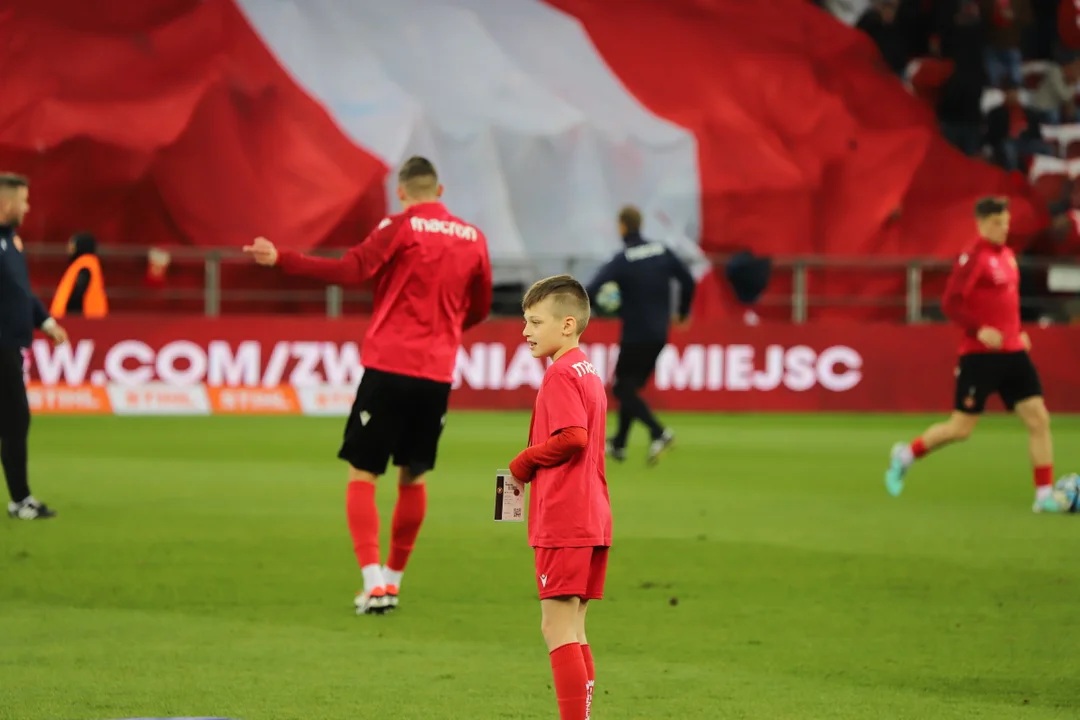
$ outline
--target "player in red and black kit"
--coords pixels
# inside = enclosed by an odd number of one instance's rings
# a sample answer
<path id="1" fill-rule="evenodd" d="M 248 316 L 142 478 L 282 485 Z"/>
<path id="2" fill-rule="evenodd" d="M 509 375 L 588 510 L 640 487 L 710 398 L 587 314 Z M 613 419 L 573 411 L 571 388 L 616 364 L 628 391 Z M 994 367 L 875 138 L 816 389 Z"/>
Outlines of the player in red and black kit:
<path id="1" fill-rule="evenodd" d="M 373 314 L 362 345 L 361 362 L 365 369 L 346 426 L 338 457 L 348 462 L 347 518 L 365 587 L 355 600 L 357 614 L 378 614 L 397 607 L 402 576 L 426 512 L 425 474 L 435 467 L 438 443 L 445 421 L 454 367 L 463 332 L 488 316 L 492 299 L 492 278 L 486 239 L 476 227 L 451 215 L 439 200 L 443 190 L 431 161 L 415 156 L 405 163 L 398 174 L 398 196 L 404 211 L 383 220 L 369 236 L 339 259 L 316 258 L 277 248 L 263 237 L 243 249 L 261 265 L 278 266 L 287 274 L 302 275 L 347 287 L 375 278 Z M 390 553 L 384 567 L 380 564 L 379 517 L 375 501 L 375 480 L 385 472 L 391 459 L 399 469 L 398 497 L 392 521 Z"/>
<path id="2" fill-rule="evenodd" d="M 523 300 L 525 327 L 523 333 L 534 357 L 551 359 L 537 396 L 530 427 L 529 444 L 508 466 L 515 478 L 530 485 L 528 520 L 529 545 L 534 548 L 536 579 L 542 610 L 541 629 L 548 648 L 561 720 L 588 720 L 596 675 L 585 629 L 585 617 L 590 601 L 602 599 L 612 530 L 611 508 L 605 474 L 605 436 L 607 401 L 604 383 L 578 345 L 591 313 L 587 290 L 569 274 L 544 279 L 533 285 Z"/>
<path id="3" fill-rule="evenodd" d="M 1030 457 L 1034 468 L 1035 499 L 1034 512 L 1065 512 L 1069 502 L 1053 493 L 1053 455 L 1050 422 L 1038 373 L 1028 353 L 1031 343 L 1028 334 L 1021 329 L 1018 267 L 1014 253 L 1006 246 L 1010 217 L 1007 199 L 992 197 L 979 200 L 975 206 L 975 216 L 980 238 L 958 258 L 948 282 L 943 300 L 943 309 L 947 317 L 963 329 L 956 383 L 954 412 L 947 421 L 934 425 L 911 443 L 899 443 L 893 448 L 891 464 L 885 475 L 887 490 L 896 497 L 903 490 L 906 473 L 914 461 L 947 444 L 967 439 L 973 431 L 989 397 L 997 392 L 1009 411 L 1014 411 L 1028 428 Z"/>

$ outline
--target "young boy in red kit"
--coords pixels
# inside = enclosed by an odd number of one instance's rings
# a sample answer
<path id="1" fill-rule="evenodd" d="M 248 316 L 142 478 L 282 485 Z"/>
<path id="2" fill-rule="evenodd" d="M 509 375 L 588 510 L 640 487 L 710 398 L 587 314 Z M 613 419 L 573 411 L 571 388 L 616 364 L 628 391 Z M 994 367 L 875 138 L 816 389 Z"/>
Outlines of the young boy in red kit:
<path id="1" fill-rule="evenodd" d="M 510 463 L 510 471 L 517 480 L 531 485 L 528 518 L 529 545 L 534 548 L 537 581 L 542 611 L 541 629 L 548 647 L 561 720 L 588 720 L 596 675 L 585 631 L 585 619 L 589 601 L 602 599 L 611 535 L 611 509 L 605 474 L 605 436 L 607 405 L 604 383 L 577 344 L 590 316 L 589 298 L 583 286 L 568 274 L 540 280 L 530 288 L 523 301 L 525 327 L 523 332 L 534 357 L 552 360 L 539 389 L 530 426 L 529 446 Z"/>

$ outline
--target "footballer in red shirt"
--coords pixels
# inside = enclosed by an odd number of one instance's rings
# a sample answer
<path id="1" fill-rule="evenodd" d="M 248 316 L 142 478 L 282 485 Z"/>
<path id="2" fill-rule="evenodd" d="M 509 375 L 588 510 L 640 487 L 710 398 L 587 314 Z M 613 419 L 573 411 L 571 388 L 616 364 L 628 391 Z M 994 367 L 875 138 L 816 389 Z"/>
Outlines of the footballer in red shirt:
<path id="1" fill-rule="evenodd" d="M 551 359 L 537 396 L 529 432 L 529 445 L 508 466 L 516 479 L 530 485 L 528 520 L 529 545 L 534 548 L 536 577 L 542 612 L 542 632 L 548 647 L 561 720 L 586 720 L 590 713 L 595 677 L 592 653 L 585 634 L 585 619 L 589 601 L 602 599 L 612 530 L 612 515 L 605 473 L 605 436 L 607 400 L 603 381 L 578 345 L 590 317 L 590 305 L 586 289 L 570 275 L 560 275 L 536 282 L 523 299 L 525 326 L 523 333 L 535 358 Z"/>
<path id="2" fill-rule="evenodd" d="M 947 317 L 962 329 L 953 413 L 947 421 L 934 425 L 911 443 L 899 443 L 893 448 L 890 466 L 885 476 L 887 490 L 894 496 L 901 494 L 908 469 L 916 460 L 943 446 L 967 439 L 973 431 L 989 397 L 998 393 L 1008 410 L 1015 412 L 1027 427 L 1035 488 L 1034 512 L 1066 512 L 1069 506 L 1068 500 L 1053 492 L 1053 455 L 1049 413 L 1044 402 L 1041 381 L 1029 354 L 1031 340 L 1021 327 L 1018 265 L 1013 251 L 1006 246 L 1010 217 L 1007 198 L 988 197 L 979 200 L 974 207 L 979 237 L 958 259 L 949 278 L 943 300 L 943 309 Z"/>
<path id="3" fill-rule="evenodd" d="M 346 426 L 338 457 L 349 463 L 349 482 L 346 501 L 348 522 L 365 589 L 354 598 L 357 614 L 378 614 L 397 608 L 401 579 L 427 510 L 425 474 L 435 467 L 438 443 L 445 422 L 454 367 L 463 332 L 486 318 L 492 303 L 492 277 L 486 239 L 476 227 L 450 214 L 439 200 L 443 191 L 433 164 L 425 158 L 413 157 L 399 171 L 397 192 L 404 211 L 383 220 L 369 236 L 339 259 L 316 258 L 277 248 L 263 237 L 243 249 L 260 265 L 280 267 L 285 273 L 310 277 L 348 287 L 372 278 L 375 282 L 373 313 L 360 351 L 364 372 Z M 398 496 L 391 527 L 391 547 L 385 565 L 380 565 L 379 518 L 375 500 L 375 480 L 385 473 L 390 460 L 399 468 Z"/>

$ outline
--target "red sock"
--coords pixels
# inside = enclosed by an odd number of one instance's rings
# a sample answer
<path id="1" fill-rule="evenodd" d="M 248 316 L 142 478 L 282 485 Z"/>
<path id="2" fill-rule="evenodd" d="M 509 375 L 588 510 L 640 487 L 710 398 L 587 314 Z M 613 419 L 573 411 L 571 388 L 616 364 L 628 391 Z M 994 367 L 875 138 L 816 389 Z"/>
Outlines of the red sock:
<path id="1" fill-rule="evenodd" d="M 553 673 L 554 683 L 561 720 L 587 720 L 587 692 L 588 678 L 581 646 L 577 643 L 568 643 L 557 648 L 549 654 Z"/>
<path id="2" fill-rule="evenodd" d="M 911 443 L 910 447 L 913 457 L 917 459 L 924 457 L 929 451 L 922 437 L 918 437 Z"/>
<path id="3" fill-rule="evenodd" d="M 1039 466 L 1034 468 L 1034 483 L 1036 488 L 1053 485 L 1053 465 L 1047 465 L 1045 466 Z"/>
<path id="4" fill-rule="evenodd" d="M 595 685 L 595 668 L 590 646 L 587 643 L 580 646 L 585 664 L 588 683 L 587 689 L 586 708 L 586 715 L 585 720 L 589 720 L 591 713 L 591 708 Z"/>
<path id="5" fill-rule="evenodd" d="M 379 518 L 375 498 L 375 484 L 363 481 L 353 481 L 348 484 L 346 508 L 348 523 L 357 559 L 361 568 L 380 564 L 379 531 Z"/>
<path id="6" fill-rule="evenodd" d="M 415 484 L 399 486 L 398 497 L 392 520 L 391 550 L 386 565 L 388 570 L 404 571 L 412 551 L 425 516 L 427 500 L 425 483 L 415 483 Z"/>

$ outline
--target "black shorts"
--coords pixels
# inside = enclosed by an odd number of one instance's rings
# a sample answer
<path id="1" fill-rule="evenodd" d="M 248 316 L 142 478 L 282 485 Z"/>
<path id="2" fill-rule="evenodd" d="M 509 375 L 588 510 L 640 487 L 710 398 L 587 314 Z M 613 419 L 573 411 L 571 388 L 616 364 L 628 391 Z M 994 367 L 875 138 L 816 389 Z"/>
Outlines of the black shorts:
<path id="1" fill-rule="evenodd" d="M 615 383 L 619 385 L 626 385 L 636 390 L 642 388 L 648 381 L 654 371 L 658 357 L 665 346 L 666 342 L 653 342 L 649 343 L 630 343 L 621 345 L 615 371 Z"/>
<path id="2" fill-rule="evenodd" d="M 438 444 L 445 421 L 451 384 L 371 369 L 365 369 L 345 428 L 343 441 L 338 457 L 357 469 L 379 476 L 384 474 L 391 459 L 396 467 L 407 467 L 415 476 L 431 470 L 435 467 Z"/>
<path id="3" fill-rule="evenodd" d="M 983 412 L 988 398 L 997 392 L 1010 412 L 1020 402 L 1029 398 L 1042 396 L 1043 391 L 1038 373 L 1027 352 L 1020 351 L 1008 353 L 976 353 L 961 356 L 957 370 L 954 408 L 958 411 L 967 414 L 979 414 Z"/>

